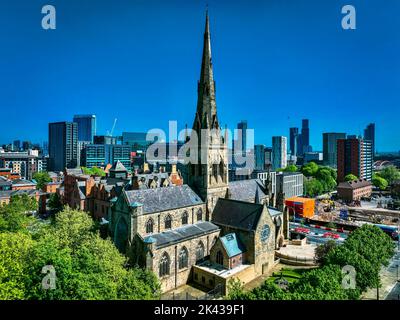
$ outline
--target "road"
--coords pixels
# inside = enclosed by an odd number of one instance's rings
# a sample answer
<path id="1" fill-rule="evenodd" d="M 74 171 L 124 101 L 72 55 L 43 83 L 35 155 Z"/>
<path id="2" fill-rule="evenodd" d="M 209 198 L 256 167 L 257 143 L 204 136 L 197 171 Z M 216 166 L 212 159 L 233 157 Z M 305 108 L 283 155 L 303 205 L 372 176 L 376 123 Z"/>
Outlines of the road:
<path id="1" fill-rule="evenodd" d="M 329 240 L 333 240 L 330 238 L 324 238 L 323 235 L 328 232 L 332 233 L 337 234 L 341 237 L 335 241 L 338 243 L 343 243 L 343 240 L 344 242 L 348 235 L 349 234 L 337 232 L 324 230 L 322 229 L 311 227 L 306 225 L 302 226 L 301 224 L 291 222 L 289 225 L 291 230 L 298 227 L 302 227 L 306 228 L 310 230 L 310 234 L 306 234 L 307 239 L 309 243 L 314 243 L 318 244 L 327 242 Z"/>

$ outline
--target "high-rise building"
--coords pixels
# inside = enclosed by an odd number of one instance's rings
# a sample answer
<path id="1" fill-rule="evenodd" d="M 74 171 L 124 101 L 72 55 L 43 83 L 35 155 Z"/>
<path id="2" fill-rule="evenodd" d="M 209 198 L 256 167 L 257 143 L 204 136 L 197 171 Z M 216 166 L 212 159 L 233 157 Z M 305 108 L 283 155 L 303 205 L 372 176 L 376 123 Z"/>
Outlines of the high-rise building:
<path id="1" fill-rule="evenodd" d="M 309 152 L 312 151 L 309 141 L 309 121 L 308 119 L 304 119 L 302 120 L 301 139 L 301 149 L 297 152 L 300 153 L 302 156 L 305 152 Z"/>
<path id="2" fill-rule="evenodd" d="M 297 127 L 293 127 L 291 128 L 290 129 L 290 142 L 289 140 L 290 146 L 290 152 L 292 156 L 297 156 L 298 146 L 299 131 Z"/>
<path id="3" fill-rule="evenodd" d="M 149 145 L 153 143 L 152 141 L 146 141 L 147 133 L 143 132 L 123 132 L 122 135 L 122 144 L 131 146 L 132 151 L 136 152 L 139 151 L 145 152 L 147 149 Z"/>
<path id="4" fill-rule="evenodd" d="M 337 167 L 337 140 L 340 139 L 346 139 L 346 134 L 344 133 L 323 133 L 323 161 L 324 165 L 329 166 L 335 168 Z"/>
<path id="5" fill-rule="evenodd" d="M 255 170 L 259 171 L 265 169 L 265 145 L 259 144 L 254 146 L 255 165 Z"/>
<path id="6" fill-rule="evenodd" d="M 22 149 L 25 151 L 29 151 L 27 150 L 32 149 L 32 145 L 33 146 L 31 142 L 29 141 L 23 141 L 22 144 Z"/>
<path id="7" fill-rule="evenodd" d="M 62 171 L 66 168 L 76 168 L 78 164 L 77 162 L 78 156 L 78 127 L 77 123 L 73 122 L 58 122 L 54 123 L 49 123 L 49 158 L 48 169 L 51 171 Z"/>
<path id="8" fill-rule="evenodd" d="M 272 147 L 266 147 L 265 150 L 265 166 L 267 167 L 271 165 L 272 165 Z"/>
<path id="9" fill-rule="evenodd" d="M 247 146 L 247 127 L 248 129 L 247 121 L 245 120 L 240 121 L 237 126 L 238 132 L 238 141 L 240 138 L 241 142 L 241 147 L 242 155 L 244 155 L 246 154 Z"/>
<path id="10" fill-rule="evenodd" d="M 371 141 L 372 147 L 372 153 L 374 156 L 376 151 L 375 146 L 375 123 L 370 123 L 364 130 L 364 139 L 367 140 Z"/>
<path id="11" fill-rule="evenodd" d="M 337 139 L 337 176 L 339 182 L 343 182 L 346 175 L 351 174 L 356 176 L 361 179 L 365 179 L 370 181 L 372 178 L 372 168 L 373 162 L 372 147 L 372 143 L 368 140 L 364 140 L 360 138 L 353 137 L 345 139 Z"/>
<path id="12" fill-rule="evenodd" d="M 17 140 L 13 141 L 14 152 L 15 151 L 20 151 L 21 145 L 21 144 L 20 140 Z"/>
<path id="13" fill-rule="evenodd" d="M 82 162 L 86 167 L 90 168 L 95 167 L 99 167 L 104 168 L 108 164 L 113 164 L 117 161 L 120 161 L 129 171 L 131 168 L 131 147 L 127 145 L 105 144 L 87 144 L 83 150 L 82 155 Z"/>
<path id="14" fill-rule="evenodd" d="M 96 134 L 96 116 L 91 114 L 86 114 L 88 115 L 74 115 L 73 119 L 73 123 L 74 122 L 78 124 L 78 141 L 85 141 L 93 143 L 93 139 Z"/>
<path id="15" fill-rule="evenodd" d="M 287 138 L 283 136 L 275 136 L 273 137 L 272 138 L 272 170 L 276 170 L 280 168 L 285 168 L 287 165 Z"/>

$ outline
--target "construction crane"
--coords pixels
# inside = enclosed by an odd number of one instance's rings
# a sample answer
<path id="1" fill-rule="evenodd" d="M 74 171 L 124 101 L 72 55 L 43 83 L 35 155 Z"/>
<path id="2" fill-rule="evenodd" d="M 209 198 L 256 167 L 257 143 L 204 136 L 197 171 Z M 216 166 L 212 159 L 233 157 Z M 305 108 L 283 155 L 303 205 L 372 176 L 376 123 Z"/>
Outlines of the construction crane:
<path id="1" fill-rule="evenodd" d="M 117 120 L 117 118 L 115 118 L 114 121 L 111 131 L 107 131 L 107 135 L 110 136 L 112 136 L 114 131 Z"/>

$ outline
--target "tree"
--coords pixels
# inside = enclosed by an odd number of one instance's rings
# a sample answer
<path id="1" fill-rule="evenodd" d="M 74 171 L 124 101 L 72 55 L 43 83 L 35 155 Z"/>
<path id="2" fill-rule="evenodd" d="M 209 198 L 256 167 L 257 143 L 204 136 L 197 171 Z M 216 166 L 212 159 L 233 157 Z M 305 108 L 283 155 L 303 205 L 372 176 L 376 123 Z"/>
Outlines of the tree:
<path id="1" fill-rule="evenodd" d="M 315 176 L 316 172 L 317 173 L 319 166 L 314 162 L 309 162 L 303 166 L 301 170 L 303 174 L 307 177 Z"/>
<path id="2" fill-rule="evenodd" d="M 352 174 L 349 174 L 345 176 L 344 179 L 346 181 L 353 181 L 358 180 L 358 177 Z"/>
<path id="3" fill-rule="evenodd" d="M 283 171 L 286 172 L 297 172 L 298 170 L 297 166 L 292 164 L 292 165 L 287 166 Z"/>
<path id="4" fill-rule="evenodd" d="M 305 194 L 308 196 L 313 197 L 314 197 L 321 194 L 324 190 L 323 186 L 321 182 L 314 178 L 312 178 L 308 180 L 305 180 L 304 185 Z"/>
<path id="5" fill-rule="evenodd" d="M 399 180 L 400 178 L 400 172 L 395 166 L 391 165 L 392 166 L 388 166 L 383 169 L 378 173 L 376 174 L 378 175 L 382 178 L 386 180 L 389 183 L 387 184 L 392 184 L 395 180 Z"/>
<path id="6" fill-rule="evenodd" d="M 33 242 L 29 235 L 20 233 L 2 232 L 0 234 L 0 300 L 13 300 L 26 298 L 26 292 L 24 283 L 25 271 L 25 265 L 27 256 L 30 252 Z"/>
<path id="7" fill-rule="evenodd" d="M 56 193 L 52 193 L 49 198 L 48 202 L 48 206 L 53 210 L 58 211 L 62 210 L 62 205 L 61 200 L 58 194 Z"/>
<path id="8" fill-rule="evenodd" d="M 81 167 L 83 171 L 84 175 L 85 174 L 89 175 L 102 176 L 100 177 L 105 176 L 105 171 L 103 169 L 96 167 L 89 168 L 85 167 Z"/>
<path id="9" fill-rule="evenodd" d="M 48 173 L 49 172 L 37 172 L 33 175 L 33 179 L 37 182 L 36 188 L 41 190 L 44 186 L 47 183 L 53 181 Z"/>
<path id="10" fill-rule="evenodd" d="M 336 242 L 334 240 L 330 240 L 320 245 L 315 249 L 315 258 L 318 263 L 323 264 L 324 264 L 326 257 L 329 253 L 332 250 L 337 246 Z"/>
<path id="11" fill-rule="evenodd" d="M 37 209 L 37 202 L 34 198 L 24 194 L 20 196 L 12 196 L 9 204 L 0 206 L 0 232 L 4 232 L 6 231 L 13 232 L 27 232 L 27 227 L 34 221 L 32 217 L 29 212 Z"/>
<path id="12" fill-rule="evenodd" d="M 146 270 L 135 268 L 126 268 L 127 258 L 121 254 L 110 240 L 105 240 L 100 237 L 92 219 L 84 212 L 66 208 L 57 214 L 54 221 L 50 226 L 42 228 L 37 236 L 38 240 L 33 247 L 29 256 L 25 282 L 30 299 L 93 299 L 97 300 L 110 299 L 153 299 L 159 297 L 159 283 L 154 274 Z M 53 266 L 56 273 L 56 290 L 43 290 L 41 284 L 43 276 L 41 269 L 46 265 Z"/>
<path id="13" fill-rule="evenodd" d="M 385 190 L 386 189 L 388 185 L 388 181 L 380 176 L 376 174 L 373 174 L 372 179 L 372 181 L 373 185 L 381 190 Z"/>

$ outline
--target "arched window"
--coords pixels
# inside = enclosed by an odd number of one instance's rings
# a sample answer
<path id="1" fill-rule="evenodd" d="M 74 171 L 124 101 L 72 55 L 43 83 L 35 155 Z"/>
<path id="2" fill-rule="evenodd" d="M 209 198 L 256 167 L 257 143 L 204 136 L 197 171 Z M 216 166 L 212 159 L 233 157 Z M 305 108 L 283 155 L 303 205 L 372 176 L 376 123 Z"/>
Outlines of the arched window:
<path id="1" fill-rule="evenodd" d="M 182 215 L 182 225 L 184 225 L 188 224 L 188 214 L 186 210 Z"/>
<path id="2" fill-rule="evenodd" d="M 188 252 L 185 246 L 180 250 L 179 255 L 179 269 L 182 269 L 188 267 Z"/>
<path id="3" fill-rule="evenodd" d="M 223 265 L 223 253 L 219 250 L 216 255 L 216 263 L 220 265 Z"/>
<path id="4" fill-rule="evenodd" d="M 200 241 L 197 246 L 196 249 L 196 261 L 202 260 L 204 257 L 204 245 L 202 241 Z"/>
<path id="5" fill-rule="evenodd" d="M 165 252 L 164 252 L 161 258 L 159 266 L 159 276 L 162 277 L 166 275 L 169 275 L 169 270 L 170 260 L 168 254 Z"/>
<path id="6" fill-rule="evenodd" d="M 165 229 L 171 229 L 172 225 L 172 219 L 170 215 L 166 215 L 168 216 L 166 217 L 164 223 L 165 221 Z"/>
<path id="7" fill-rule="evenodd" d="M 197 221 L 202 221 L 203 215 L 202 214 L 202 210 L 200 207 L 197 212 Z"/>
<path id="8" fill-rule="evenodd" d="M 151 218 L 147 220 L 146 225 L 146 233 L 148 233 L 146 234 L 153 233 L 153 229 L 154 223 L 153 218 L 152 220 Z"/>

